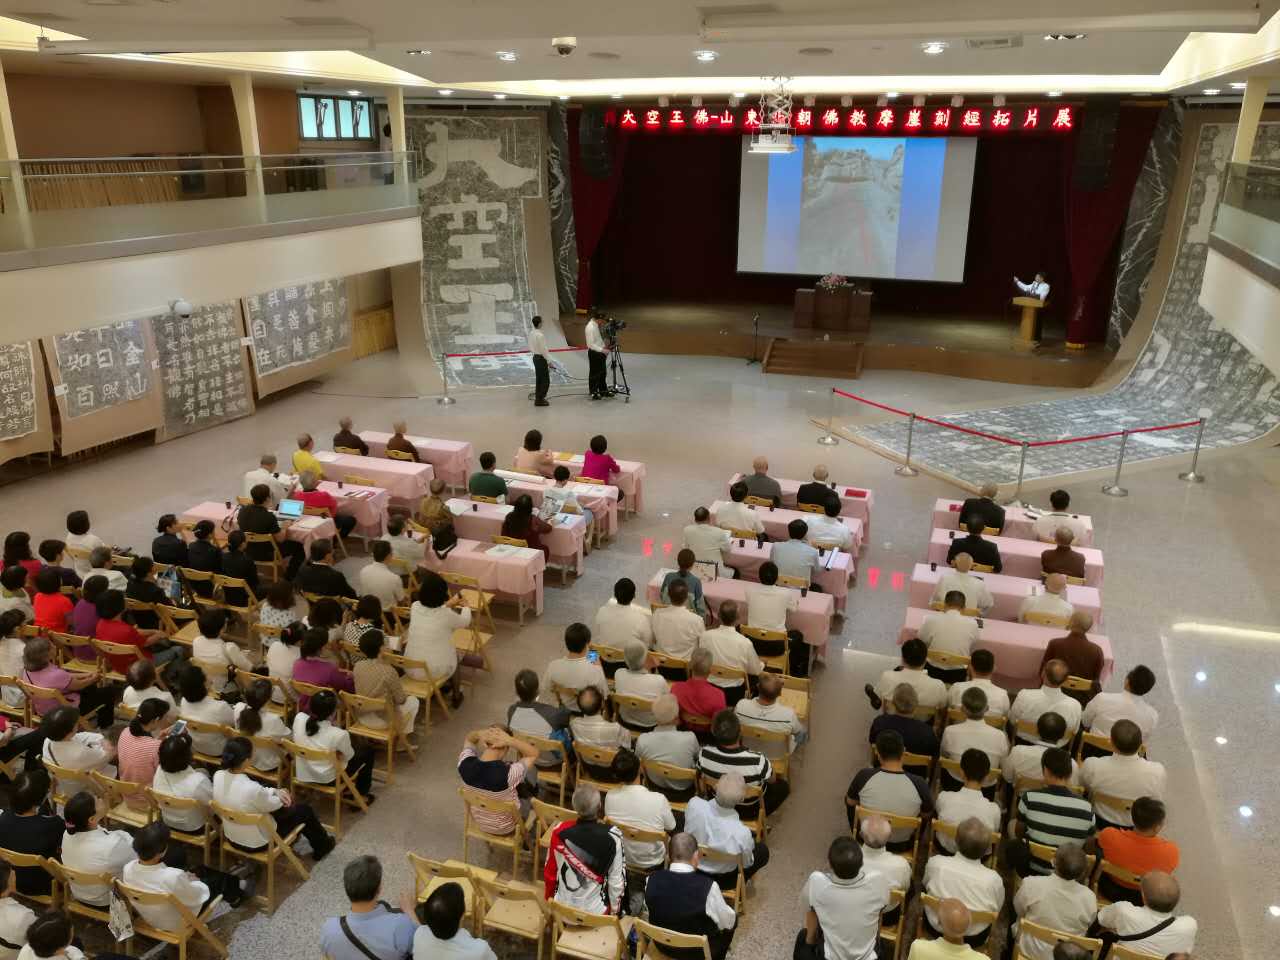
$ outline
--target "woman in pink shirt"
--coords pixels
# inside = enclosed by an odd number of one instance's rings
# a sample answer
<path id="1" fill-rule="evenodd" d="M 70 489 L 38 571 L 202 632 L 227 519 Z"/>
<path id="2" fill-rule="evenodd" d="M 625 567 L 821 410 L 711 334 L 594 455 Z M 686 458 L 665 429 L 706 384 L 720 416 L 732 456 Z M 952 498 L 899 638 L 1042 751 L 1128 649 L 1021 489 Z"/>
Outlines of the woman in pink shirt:
<path id="1" fill-rule="evenodd" d="M 150 787 L 159 764 L 158 756 L 162 740 L 157 737 L 166 725 L 166 718 L 171 706 L 167 702 L 158 698 L 148 698 L 141 703 L 126 729 L 120 735 L 117 746 L 117 761 L 120 780 Z M 140 789 L 138 793 L 128 795 L 125 800 L 132 809 L 147 810 L 149 805 L 144 791 Z"/>
<path id="2" fill-rule="evenodd" d="M 554 469 L 554 459 L 551 451 L 542 449 L 543 438 L 540 431 L 533 429 L 526 433 L 522 447 L 518 449 L 514 458 L 514 468 L 519 471 L 537 473 L 548 478 L 552 476 Z"/>
<path id="3" fill-rule="evenodd" d="M 307 630 L 300 644 L 300 658 L 294 663 L 292 679 L 310 684 L 348 692 L 355 690 L 352 674 L 340 670 L 332 663 L 321 657 L 329 643 L 328 632 L 324 628 L 313 627 Z M 310 701 L 310 696 L 298 696 L 298 708 L 299 712 L 306 712 Z"/>
<path id="4" fill-rule="evenodd" d="M 607 453 L 607 439 L 602 435 L 596 435 L 590 440 L 589 449 L 584 452 L 584 463 L 580 475 L 595 479 L 607 485 L 610 481 L 610 477 L 618 475 L 622 470 L 612 456 Z"/>

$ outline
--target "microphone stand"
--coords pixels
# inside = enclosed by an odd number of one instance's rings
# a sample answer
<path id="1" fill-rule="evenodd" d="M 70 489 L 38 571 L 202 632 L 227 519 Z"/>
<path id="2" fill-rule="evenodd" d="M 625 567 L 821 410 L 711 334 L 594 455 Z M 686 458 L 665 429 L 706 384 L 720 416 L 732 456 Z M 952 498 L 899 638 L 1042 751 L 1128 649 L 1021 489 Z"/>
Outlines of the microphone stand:
<path id="1" fill-rule="evenodd" d="M 752 355 L 746 362 L 747 365 L 752 365 L 761 362 L 757 359 L 758 349 L 758 328 L 759 316 L 758 312 L 753 317 L 753 338 Z"/>

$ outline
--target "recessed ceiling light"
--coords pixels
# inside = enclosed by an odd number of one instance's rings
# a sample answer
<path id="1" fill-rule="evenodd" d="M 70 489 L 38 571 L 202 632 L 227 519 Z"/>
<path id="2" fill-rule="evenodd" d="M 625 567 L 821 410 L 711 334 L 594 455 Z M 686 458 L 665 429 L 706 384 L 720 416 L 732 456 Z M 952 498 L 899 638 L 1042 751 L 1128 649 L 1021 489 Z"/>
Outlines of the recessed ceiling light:
<path id="1" fill-rule="evenodd" d="M 623 93 L 611 93 L 611 99 L 619 100 L 623 98 Z"/>
<path id="2" fill-rule="evenodd" d="M 1280 683 L 1273 684 L 1273 688 L 1277 694 L 1280 694 Z"/>
<path id="3" fill-rule="evenodd" d="M 508 94 L 502 93 L 496 93 L 492 95 L 496 99 L 503 100 L 507 99 Z"/>
<path id="4" fill-rule="evenodd" d="M 1046 92 L 1046 96 L 1053 98 L 1059 97 L 1062 95 L 1062 91 L 1058 90 L 1051 90 Z"/>
<path id="5" fill-rule="evenodd" d="M 1060 33 L 1052 33 L 1044 35 L 1044 41 L 1067 41 L 1085 39 L 1088 34 L 1080 33 L 1076 34 Z"/>
<path id="6" fill-rule="evenodd" d="M 1206 88 L 1202 90 L 1203 95 L 1210 96 L 1215 96 L 1221 93 L 1220 88 Z"/>
<path id="7" fill-rule="evenodd" d="M 1280 917 L 1280 905 L 1273 905 L 1268 906 L 1268 911 L 1272 917 Z"/>
<path id="8" fill-rule="evenodd" d="M 889 99 L 896 99 L 900 94 L 896 91 L 889 91 L 884 95 Z"/>
<path id="9" fill-rule="evenodd" d="M 922 52 L 927 55 L 940 55 L 947 49 L 948 45 L 945 41 L 928 41 L 921 45 Z"/>
<path id="10" fill-rule="evenodd" d="M 1215 737 L 1215 742 L 1219 745 L 1227 745 L 1229 741 L 1227 738 L 1220 736 Z"/>
<path id="11" fill-rule="evenodd" d="M 1247 82 L 1231 82 L 1230 87 L 1235 90 L 1243 90 L 1247 88 Z"/>
<path id="12" fill-rule="evenodd" d="M 516 52 L 507 50 L 497 51 L 496 55 L 499 60 L 505 62 L 513 62 L 517 60 L 518 56 Z"/>
<path id="13" fill-rule="evenodd" d="M 1197 671 L 1194 676 L 1196 681 L 1202 683 L 1207 680 L 1207 673 L 1204 671 Z"/>
<path id="14" fill-rule="evenodd" d="M 441 89 L 436 92 L 442 96 L 450 96 L 454 94 L 454 90 L 450 89 Z"/>
<path id="15" fill-rule="evenodd" d="M 1251 806 L 1243 805 L 1239 807 L 1239 814 L 1245 818 L 1251 818 L 1254 812 Z"/>
<path id="16" fill-rule="evenodd" d="M 717 51 L 708 49 L 700 49 L 694 51 L 695 59 L 700 62 L 707 63 L 713 62 L 718 59 L 720 55 Z"/>
<path id="17" fill-rule="evenodd" d="M 431 51 L 424 49 L 411 49 L 406 51 L 407 54 L 411 56 L 423 56 L 430 55 Z"/>
<path id="18" fill-rule="evenodd" d="M 351 89 L 346 91 L 348 96 L 359 96 L 362 92 L 359 90 Z"/>
<path id="19" fill-rule="evenodd" d="M 559 95 L 559 100 L 563 101 L 567 101 L 570 99 L 570 95 Z"/>

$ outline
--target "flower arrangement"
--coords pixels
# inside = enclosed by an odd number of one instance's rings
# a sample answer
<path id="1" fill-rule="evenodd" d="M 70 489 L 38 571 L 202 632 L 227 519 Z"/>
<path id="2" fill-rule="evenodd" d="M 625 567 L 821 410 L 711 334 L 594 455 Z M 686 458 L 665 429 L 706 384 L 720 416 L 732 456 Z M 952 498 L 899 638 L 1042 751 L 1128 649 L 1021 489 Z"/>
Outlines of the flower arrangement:
<path id="1" fill-rule="evenodd" d="M 833 273 L 822 276 L 817 282 L 817 289 L 827 292 L 832 292 L 852 286 L 850 281 L 842 275 Z"/>

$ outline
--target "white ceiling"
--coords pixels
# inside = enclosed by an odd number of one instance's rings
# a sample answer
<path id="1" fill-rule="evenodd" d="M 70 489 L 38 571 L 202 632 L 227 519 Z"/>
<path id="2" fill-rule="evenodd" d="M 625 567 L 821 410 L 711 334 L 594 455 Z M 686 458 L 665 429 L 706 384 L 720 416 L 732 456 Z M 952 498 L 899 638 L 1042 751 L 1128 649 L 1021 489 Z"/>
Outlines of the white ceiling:
<path id="1" fill-rule="evenodd" d="M 680 78 L 678 92 L 694 92 L 703 79 L 711 93 L 733 78 L 787 75 L 796 78 L 796 90 L 820 91 L 830 77 L 829 92 L 842 92 L 851 77 L 962 77 L 1157 76 L 1190 32 L 1255 32 L 1279 0 L 1265 0 L 1262 10 L 1251 0 L 971 0 L 789 0 L 746 2 L 674 0 L 434 0 L 0 0 L 0 13 L 94 40 L 197 40 L 264 43 L 264 49 L 307 49 L 307 38 L 340 33 L 368 40 L 354 50 L 434 83 L 532 91 L 537 81 L 552 81 L 560 93 L 600 95 L 608 88 L 661 90 L 663 78 Z M 576 35 L 579 47 L 571 57 L 556 56 L 549 41 L 558 35 Z M 1011 49 L 971 49 L 968 40 L 1012 39 Z M 925 56 L 920 45 L 927 40 L 945 40 L 949 46 L 941 56 Z M 1086 39 L 1066 42 L 1044 41 L 1044 33 L 1087 33 Z M 698 64 L 692 52 L 700 47 L 721 53 L 715 63 Z M 497 50 L 515 51 L 515 63 L 499 62 Z M 804 55 L 802 48 L 829 49 L 826 55 Z M 408 49 L 429 48 L 430 56 L 409 56 Z"/>

